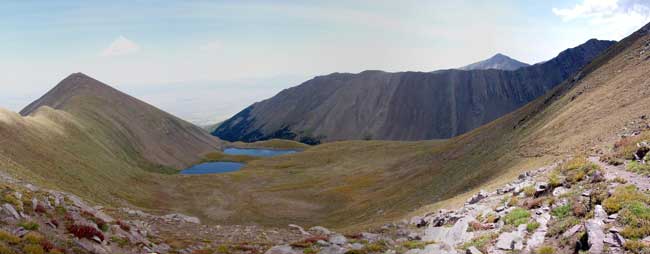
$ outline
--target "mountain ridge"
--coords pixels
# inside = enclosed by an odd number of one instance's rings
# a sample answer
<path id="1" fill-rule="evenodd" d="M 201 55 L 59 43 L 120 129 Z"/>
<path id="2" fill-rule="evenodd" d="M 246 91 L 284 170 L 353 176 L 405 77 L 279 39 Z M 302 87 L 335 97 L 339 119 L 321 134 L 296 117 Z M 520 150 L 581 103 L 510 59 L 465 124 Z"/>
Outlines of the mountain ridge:
<path id="1" fill-rule="evenodd" d="M 481 69 L 482 70 L 489 69 L 510 70 L 514 70 L 518 69 L 522 67 L 530 66 L 530 64 L 525 63 L 512 58 L 500 53 L 498 53 L 493 56 L 487 59 L 477 62 L 459 68 L 457 69 L 464 70 L 477 70 Z"/>
<path id="2" fill-rule="evenodd" d="M 101 128 L 115 140 L 125 141 L 119 145 L 130 147 L 148 160 L 166 167 L 180 168 L 191 164 L 201 159 L 200 155 L 217 149 L 221 146 L 220 141 L 198 127 L 163 111 L 147 103 L 130 96 L 112 87 L 82 73 L 73 73 L 64 79 L 44 95 L 30 104 L 20 111 L 21 115 L 26 116 L 31 115 L 43 106 L 65 111 L 90 122 L 102 121 L 104 125 L 113 127 L 111 129 Z M 150 130 L 162 127 L 162 133 L 155 134 Z"/>
<path id="3" fill-rule="evenodd" d="M 465 71 L 453 69 L 430 72 L 404 72 L 392 73 L 380 71 L 365 71 L 357 74 L 339 73 L 316 77 L 297 86 L 284 90 L 272 98 L 255 103 L 221 124 L 212 134 L 225 140 L 250 142 L 275 138 L 291 139 L 311 144 L 339 140 L 362 139 L 397 140 L 415 140 L 448 138 L 464 133 L 514 110 L 544 93 L 568 77 L 614 42 L 591 39 L 579 46 L 565 50 L 549 61 L 512 71 L 490 69 Z"/>

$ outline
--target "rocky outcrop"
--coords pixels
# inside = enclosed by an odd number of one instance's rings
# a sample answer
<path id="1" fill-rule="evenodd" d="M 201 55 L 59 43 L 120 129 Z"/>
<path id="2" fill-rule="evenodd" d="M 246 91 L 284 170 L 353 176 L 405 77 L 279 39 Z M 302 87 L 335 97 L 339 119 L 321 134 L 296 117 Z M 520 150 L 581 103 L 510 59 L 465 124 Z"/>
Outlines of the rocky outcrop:
<path id="1" fill-rule="evenodd" d="M 409 72 L 391 73 L 379 71 L 366 71 L 358 74 L 338 73 L 317 77 L 298 86 L 283 91 L 272 98 L 253 104 L 221 124 L 212 134 L 226 140 L 249 142 L 275 138 L 290 139 L 308 143 L 317 143 L 327 141 L 356 139 L 403 140 L 415 140 L 448 138 L 464 133 L 493 120 L 522 106 L 564 81 L 614 43 L 607 41 L 590 40 L 584 44 L 561 53 L 556 57 L 546 62 L 510 71 L 492 69 L 488 70 L 446 70 L 430 72 Z"/>

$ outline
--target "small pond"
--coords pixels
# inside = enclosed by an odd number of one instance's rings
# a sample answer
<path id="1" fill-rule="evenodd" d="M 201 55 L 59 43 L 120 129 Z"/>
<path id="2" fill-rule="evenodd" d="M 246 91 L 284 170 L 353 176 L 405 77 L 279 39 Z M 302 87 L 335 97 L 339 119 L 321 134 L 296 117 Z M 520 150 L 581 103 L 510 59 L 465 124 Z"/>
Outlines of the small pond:
<path id="1" fill-rule="evenodd" d="M 288 154 L 296 153 L 298 151 L 292 150 L 283 150 L 269 149 L 247 148 L 226 148 L 224 151 L 225 154 L 234 155 L 245 155 L 259 157 L 270 157 Z"/>
<path id="2" fill-rule="evenodd" d="M 192 175 L 201 174 L 209 174 L 224 173 L 236 171 L 240 170 L 245 164 L 237 162 L 228 162 L 222 161 L 220 162 L 208 162 L 195 165 L 184 170 L 180 171 L 180 174 Z M 269 157 L 281 155 L 288 154 L 296 153 L 298 151 L 292 150 L 276 150 L 272 149 L 238 148 L 228 148 L 224 150 L 224 154 L 235 155 L 245 155 L 259 157 Z"/>
<path id="3" fill-rule="evenodd" d="M 206 162 L 208 163 L 203 163 L 196 165 L 181 171 L 180 174 L 186 174 L 190 175 L 199 174 L 206 174 L 223 173 L 237 171 L 241 169 L 244 165 L 243 163 L 231 162 Z"/>

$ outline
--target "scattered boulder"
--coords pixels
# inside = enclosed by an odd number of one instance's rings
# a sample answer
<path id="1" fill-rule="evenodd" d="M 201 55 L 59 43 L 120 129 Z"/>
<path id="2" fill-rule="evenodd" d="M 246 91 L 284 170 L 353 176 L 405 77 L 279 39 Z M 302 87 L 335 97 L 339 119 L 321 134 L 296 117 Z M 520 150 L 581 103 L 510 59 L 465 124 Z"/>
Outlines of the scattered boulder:
<path id="1" fill-rule="evenodd" d="M 13 205 L 7 203 L 2 205 L 2 210 L 6 213 L 11 216 L 15 219 L 20 219 L 21 217 L 13 206 Z"/>
<path id="2" fill-rule="evenodd" d="M 553 196 L 556 197 L 566 194 L 569 190 L 567 188 L 563 187 L 560 186 L 560 187 L 555 188 L 552 193 Z"/>
<path id="3" fill-rule="evenodd" d="M 466 254 L 483 254 L 482 252 L 475 247 L 474 246 L 470 246 L 466 251 Z"/>
<path id="4" fill-rule="evenodd" d="M 487 198 L 489 195 L 486 191 L 482 190 L 480 190 L 479 193 L 476 194 L 469 198 L 467 201 L 468 204 L 474 204 L 478 202 L 483 199 Z"/>
<path id="5" fill-rule="evenodd" d="M 603 253 L 605 235 L 602 228 L 603 224 L 602 220 L 596 219 L 591 219 L 585 222 L 585 227 L 587 231 L 589 249 L 589 253 L 598 254 Z"/>
<path id="6" fill-rule="evenodd" d="M 602 205 L 596 205 L 594 209 L 594 219 L 599 219 L 597 220 L 603 221 L 607 219 L 608 217 L 607 213 L 606 212 L 603 208 Z"/>
<path id="7" fill-rule="evenodd" d="M 524 240 L 526 228 L 526 224 L 521 224 L 516 231 L 503 233 L 497 238 L 496 248 L 503 250 L 514 250 L 521 251 L 524 247 Z"/>
<path id="8" fill-rule="evenodd" d="M 332 245 L 325 247 L 320 250 L 319 254 L 345 254 L 348 250 L 340 246 L 336 245 Z"/>
<path id="9" fill-rule="evenodd" d="M 535 184 L 535 196 L 539 196 L 546 192 L 549 188 L 549 187 L 548 183 L 544 182 L 539 182 Z"/>
<path id="10" fill-rule="evenodd" d="M 332 234 L 328 239 L 329 242 L 333 244 L 339 245 L 343 245 L 347 243 L 347 238 L 344 236 L 340 234 Z"/>
<path id="11" fill-rule="evenodd" d="M 578 232 L 582 230 L 583 229 L 583 225 L 581 224 L 577 224 L 579 225 L 575 225 L 568 230 L 564 232 L 562 236 L 565 238 L 569 238 L 576 234 Z"/>
<path id="12" fill-rule="evenodd" d="M 275 246 L 266 251 L 265 254 L 301 254 L 302 252 L 295 250 L 290 246 L 288 245 L 277 245 L 279 246 Z"/>
<path id="13" fill-rule="evenodd" d="M 430 227 L 426 229 L 422 238 L 423 241 L 433 241 L 437 243 L 444 243 L 451 246 L 454 246 L 460 243 L 467 242 L 472 238 L 473 234 L 472 232 L 466 232 L 469 227 L 469 223 L 475 219 L 470 216 L 466 216 L 458 221 L 451 227 Z"/>
<path id="14" fill-rule="evenodd" d="M 324 235 L 326 236 L 331 234 L 331 231 L 324 227 L 320 226 L 314 226 L 309 229 L 309 231 L 311 231 L 318 235 Z"/>

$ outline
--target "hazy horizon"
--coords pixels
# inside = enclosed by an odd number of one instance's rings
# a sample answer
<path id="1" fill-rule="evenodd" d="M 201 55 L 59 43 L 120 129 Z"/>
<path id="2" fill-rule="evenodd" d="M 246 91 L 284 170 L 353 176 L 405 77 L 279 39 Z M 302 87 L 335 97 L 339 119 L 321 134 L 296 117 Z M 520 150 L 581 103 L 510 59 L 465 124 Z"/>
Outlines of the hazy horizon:
<path id="1" fill-rule="evenodd" d="M 286 88 L 295 86 L 312 77 L 337 72 L 358 72 L 370 69 L 389 71 L 429 71 L 458 67 L 502 53 L 520 61 L 532 64 L 550 59 L 564 49 L 576 46 L 592 38 L 618 40 L 650 21 L 650 2 L 637 0 L 578 0 L 571 1 L 466 1 L 449 3 L 442 1 L 393 3 L 388 1 L 331 2 L 327 3 L 284 1 L 270 3 L 261 1 L 243 2 L 222 1 L 216 2 L 192 1 L 81 3 L 62 1 L 42 3 L 17 1 L 6 3 L 0 11 L 1 30 L 6 38 L 0 63 L 7 74 L 0 79 L 0 107 L 16 111 L 39 97 L 70 73 L 82 72 L 198 125 L 221 121 L 254 102 L 267 98 Z"/>

